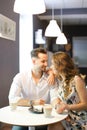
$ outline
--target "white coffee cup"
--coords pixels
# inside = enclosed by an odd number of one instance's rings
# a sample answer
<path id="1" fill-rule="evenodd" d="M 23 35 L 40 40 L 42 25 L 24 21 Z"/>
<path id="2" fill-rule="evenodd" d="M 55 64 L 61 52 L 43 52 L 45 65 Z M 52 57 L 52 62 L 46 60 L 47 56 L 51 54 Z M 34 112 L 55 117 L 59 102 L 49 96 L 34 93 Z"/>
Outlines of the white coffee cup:
<path id="1" fill-rule="evenodd" d="M 51 104 L 45 104 L 43 108 L 45 117 L 51 117 L 52 109 L 52 108 Z"/>
<path id="2" fill-rule="evenodd" d="M 9 104 L 10 105 L 10 109 L 13 111 L 14 110 L 16 110 L 17 106 L 17 101 L 15 100 L 11 100 Z"/>

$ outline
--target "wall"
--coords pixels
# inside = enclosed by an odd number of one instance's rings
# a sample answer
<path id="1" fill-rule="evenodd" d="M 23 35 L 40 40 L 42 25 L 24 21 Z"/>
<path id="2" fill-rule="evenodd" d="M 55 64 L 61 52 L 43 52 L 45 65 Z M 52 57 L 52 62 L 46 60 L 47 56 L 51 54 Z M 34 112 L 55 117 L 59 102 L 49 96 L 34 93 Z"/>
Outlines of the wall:
<path id="1" fill-rule="evenodd" d="M 7 40 L 3 38 L 0 37 L 0 107 L 2 107 L 8 105 L 8 94 L 12 80 L 16 73 L 18 73 L 19 69 L 19 18 L 18 14 L 17 14 L 13 12 L 13 8 L 14 0 L 0 0 L 0 14 L 5 15 L 7 17 L 8 17 L 16 22 L 16 41 Z"/>

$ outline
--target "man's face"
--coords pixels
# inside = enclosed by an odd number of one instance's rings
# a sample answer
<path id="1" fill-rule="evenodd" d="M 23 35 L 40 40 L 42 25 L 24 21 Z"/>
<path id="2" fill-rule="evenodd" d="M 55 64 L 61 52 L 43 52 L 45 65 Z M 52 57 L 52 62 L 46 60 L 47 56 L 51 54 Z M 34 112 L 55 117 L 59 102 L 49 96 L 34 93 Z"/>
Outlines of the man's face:
<path id="1" fill-rule="evenodd" d="M 35 62 L 34 67 L 37 71 L 43 71 L 44 72 L 46 70 L 48 57 L 47 54 L 39 53 L 38 56 L 38 58 L 35 58 Z"/>

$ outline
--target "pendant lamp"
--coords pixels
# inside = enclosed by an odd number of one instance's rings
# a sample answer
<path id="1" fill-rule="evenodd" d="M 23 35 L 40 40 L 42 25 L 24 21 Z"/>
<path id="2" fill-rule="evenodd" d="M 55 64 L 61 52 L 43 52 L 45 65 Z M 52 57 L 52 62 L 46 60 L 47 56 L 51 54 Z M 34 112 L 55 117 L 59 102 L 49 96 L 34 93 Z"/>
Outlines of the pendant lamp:
<path id="1" fill-rule="evenodd" d="M 60 36 L 61 31 L 58 25 L 56 20 L 54 20 L 54 8 L 52 4 L 52 20 L 50 20 L 49 24 L 46 29 L 45 32 L 45 36 L 48 37 L 58 37 L 59 34 Z"/>
<path id="2" fill-rule="evenodd" d="M 66 44 L 67 44 L 67 38 L 66 38 L 64 33 L 62 32 L 63 28 L 63 24 L 62 15 L 62 6 L 61 9 L 61 34 L 57 37 L 56 42 L 56 44 L 61 44 L 59 45 Z"/>
<path id="3" fill-rule="evenodd" d="M 16 12 L 17 13 L 26 15 L 31 14 L 40 14 L 45 12 L 46 10 L 45 4 L 44 0 L 15 0 L 14 5 L 14 10 L 13 8 L 14 12 Z"/>
<path id="4" fill-rule="evenodd" d="M 62 44 L 60 45 L 67 44 L 67 40 L 64 34 L 65 33 L 61 33 L 59 37 L 57 37 L 56 42 L 56 44 Z"/>

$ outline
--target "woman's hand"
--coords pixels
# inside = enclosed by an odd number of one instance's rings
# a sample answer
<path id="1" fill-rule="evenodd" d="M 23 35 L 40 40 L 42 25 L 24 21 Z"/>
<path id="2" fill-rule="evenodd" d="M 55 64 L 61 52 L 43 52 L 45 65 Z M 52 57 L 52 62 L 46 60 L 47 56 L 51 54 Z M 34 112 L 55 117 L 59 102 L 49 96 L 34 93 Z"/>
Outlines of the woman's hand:
<path id="1" fill-rule="evenodd" d="M 51 75 L 50 73 L 47 79 L 48 84 L 50 85 L 54 85 L 55 83 L 55 77 L 53 73 Z"/>
<path id="2" fill-rule="evenodd" d="M 59 104 L 58 103 L 56 109 L 57 113 L 61 114 L 62 113 L 66 110 L 68 110 L 68 105 L 62 102 Z"/>
<path id="3" fill-rule="evenodd" d="M 48 76 L 47 81 L 49 85 L 54 85 L 55 83 L 55 76 L 51 68 L 50 67 L 47 71 Z"/>

